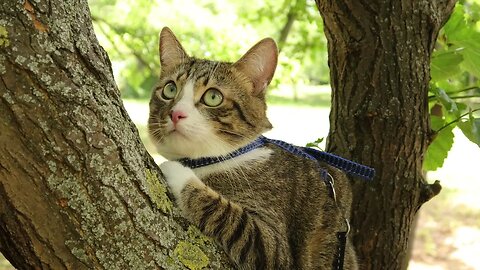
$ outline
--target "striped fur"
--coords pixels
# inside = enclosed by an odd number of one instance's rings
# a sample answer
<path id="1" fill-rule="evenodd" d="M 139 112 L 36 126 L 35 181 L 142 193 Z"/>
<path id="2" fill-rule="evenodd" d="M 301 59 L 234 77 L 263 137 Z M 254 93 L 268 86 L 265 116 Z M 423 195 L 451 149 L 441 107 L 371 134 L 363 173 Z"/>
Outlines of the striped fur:
<path id="1" fill-rule="evenodd" d="M 174 161 L 167 161 L 160 166 L 167 182 L 185 216 L 204 233 L 214 238 L 223 248 L 238 269 L 331 269 L 337 246 L 336 233 L 346 228 L 342 217 L 349 218 L 351 195 L 349 183 L 344 174 L 326 165 L 321 165 L 334 177 L 339 205 L 335 205 L 319 175 L 318 164 L 286 152 L 272 144 L 222 163 L 191 170 Z M 236 63 L 217 62 L 189 57 L 171 31 L 164 28 L 161 35 L 160 51 L 162 70 L 158 86 L 154 89 L 150 103 L 149 131 L 161 154 L 171 159 L 224 155 L 250 142 L 271 127 L 266 115 L 265 88 L 271 80 L 276 63 L 277 52 L 273 40 L 264 40 L 257 44 Z M 206 90 L 215 88 L 223 94 L 224 100 L 218 107 L 209 107 L 201 101 Z M 347 242 L 344 269 L 358 269 L 356 258 L 350 241 Z M 174 82 L 178 90 L 176 97 L 168 100 L 161 94 L 167 82 Z M 171 113 L 180 110 L 187 116 L 173 124 Z"/>

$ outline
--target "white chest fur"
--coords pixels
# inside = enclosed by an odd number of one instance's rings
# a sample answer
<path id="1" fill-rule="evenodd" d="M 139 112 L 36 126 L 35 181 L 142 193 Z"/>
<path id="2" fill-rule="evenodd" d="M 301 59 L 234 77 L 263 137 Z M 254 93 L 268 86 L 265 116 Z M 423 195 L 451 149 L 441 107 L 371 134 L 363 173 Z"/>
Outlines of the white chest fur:
<path id="1" fill-rule="evenodd" d="M 263 161 L 268 160 L 272 152 L 272 150 L 265 148 L 259 148 L 249 152 L 231 159 L 218 163 L 194 169 L 195 173 L 200 179 L 209 175 L 213 173 L 224 172 L 229 172 L 234 173 L 239 170 L 244 171 L 248 170 L 256 164 Z"/>

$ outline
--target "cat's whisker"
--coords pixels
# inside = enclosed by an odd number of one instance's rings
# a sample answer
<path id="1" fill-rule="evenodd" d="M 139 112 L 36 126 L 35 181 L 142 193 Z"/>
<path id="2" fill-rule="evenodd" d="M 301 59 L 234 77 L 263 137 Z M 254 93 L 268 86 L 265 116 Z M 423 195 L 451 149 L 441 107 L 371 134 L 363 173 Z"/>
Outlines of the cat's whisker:
<path id="1" fill-rule="evenodd" d="M 161 132 L 163 132 L 163 128 L 162 130 L 160 125 L 159 127 L 153 126 L 148 127 L 150 128 L 150 132 L 153 134 L 163 133 Z"/>
<path id="2" fill-rule="evenodd" d="M 163 130 L 161 129 L 151 129 L 150 132 L 151 136 L 155 141 L 156 144 L 158 144 L 162 142 L 166 135 L 167 134 L 163 134 Z"/>
<path id="3" fill-rule="evenodd" d="M 216 71 L 220 64 L 221 63 L 217 63 L 211 70 L 211 71 L 208 76 L 208 78 L 212 78 L 214 75 Z"/>

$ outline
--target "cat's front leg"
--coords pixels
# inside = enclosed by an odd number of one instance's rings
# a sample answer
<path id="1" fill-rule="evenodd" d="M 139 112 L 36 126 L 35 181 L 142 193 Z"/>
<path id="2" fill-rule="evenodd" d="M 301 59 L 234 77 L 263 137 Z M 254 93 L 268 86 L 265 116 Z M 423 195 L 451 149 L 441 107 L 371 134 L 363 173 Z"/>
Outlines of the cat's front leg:
<path id="1" fill-rule="evenodd" d="M 196 176 L 192 169 L 184 166 L 178 162 L 174 161 L 166 161 L 161 164 L 160 168 L 170 189 L 178 202 L 180 202 L 180 197 L 182 191 L 188 183 L 192 182 L 200 185 L 204 185 L 202 181 Z"/>
<path id="2" fill-rule="evenodd" d="M 192 170 L 183 166 L 177 162 L 168 161 L 161 164 L 160 167 L 175 198 L 185 217 L 196 226 L 205 234 L 216 239 L 222 246 L 234 263 L 241 269 L 248 269 L 277 270 L 292 269 L 291 265 L 292 261 L 288 241 L 285 236 L 285 229 L 280 226 L 268 216 L 264 216 L 254 209 L 244 208 L 239 204 L 224 197 L 214 190 L 205 185 L 195 174 Z"/>

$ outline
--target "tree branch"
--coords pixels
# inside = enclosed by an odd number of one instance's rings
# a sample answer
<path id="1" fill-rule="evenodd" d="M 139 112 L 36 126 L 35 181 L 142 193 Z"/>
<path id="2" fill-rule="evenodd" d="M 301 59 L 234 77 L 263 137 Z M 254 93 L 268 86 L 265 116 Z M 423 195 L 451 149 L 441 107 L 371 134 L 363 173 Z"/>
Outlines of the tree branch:
<path id="1" fill-rule="evenodd" d="M 294 7 L 292 7 L 288 13 L 287 16 L 287 20 L 280 32 L 280 36 L 278 42 L 279 53 L 282 50 L 286 42 L 288 35 L 289 34 L 294 22 L 296 18 L 296 12 L 294 11 Z"/>
<path id="2" fill-rule="evenodd" d="M 458 1 L 459 0 L 437 0 L 437 6 L 439 9 L 439 10 L 443 11 L 443 14 L 444 20 L 442 24 L 442 27 L 446 21 L 447 21 L 451 14 L 453 9 Z"/>
<path id="3" fill-rule="evenodd" d="M 45 8 L 51 13 L 35 13 L 39 21 L 48 22 L 49 34 L 39 34 L 20 1 L 13 3 L 0 0 L 0 12 L 6 22 L 4 30 L 10 43 L 0 45 L 1 70 L 0 79 L 0 250 L 17 269 L 157 269 L 183 269 L 195 262 L 197 268 L 230 269 L 230 264 L 224 252 L 211 241 L 198 241 L 203 236 L 186 222 L 172 203 L 158 167 L 141 143 L 138 133 L 122 104 L 108 58 L 95 38 L 86 0 L 50 0 Z M 195 261 L 190 254 L 202 254 L 202 260 Z"/>
<path id="4" fill-rule="evenodd" d="M 459 121 L 464 117 L 470 114 L 471 113 L 478 111 L 480 111 L 480 108 L 478 108 L 463 114 L 454 120 L 441 127 L 441 128 L 433 132 L 434 135 L 439 133 L 440 131 L 453 124 Z"/>
<path id="5" fill-rule="evenodd" d="M 462 89 L 454 91 L 449 91 L 448 94 L 456 94 L 460 93 L 465 92 L 476 89 L 480 89 L 480 87 L 478 86 L 472 86 L 470 87 L 469 87 Z M 429 100 L 434 99 L 437 97 L 434 95 L 430 95 L 432 96 L 428 96 L 428 98 Z"/>
<path id="6" fill-rule="evenodd" d="M 436 180 L 433 184 L 427 184 L 423 186 L 420 195 L 420 201 L 419 205 L 421 205 L 428 201 L 440 193 L 442 186 L 440 185 L 440 181 Z"/>
<path id="7" fill-rule="evenodd" d="M 480 97 L 480 95 L 467 95 L 463 96 L 455 96 L 449 98 L 451 99 L 460 99 L 475 98 Z"/>
<path id="8" fill-rule="evenodd" d="M 154 69 L 149 62 L 150 61 L 145 60 L 142 55 L 138 53 L 139 52 L 131 48 L 126 44 L 125 40 L 121 34 L 120 35 L 121 31 L 119 28 L 112 25 L 106 20 L 93 16 L 92 15 L 92 20 L 98 23 L 99 28 L 100 30 L 107 38 L 112 46 L 115 50 L 116 51 L 121 54 L 123 53 L 118 47 L 115 43 L 115 42 L 111 40 L 108 34 L 105 30 L 101 25 L 102 24 L 106 25 L 106 26 L 118 35 L 124 45 L 129 49 L 131 55 L 132 54 L 139 61 L 141 65 L 147 68 L 151 72 L 149 73 L 155 74 Z"/>

